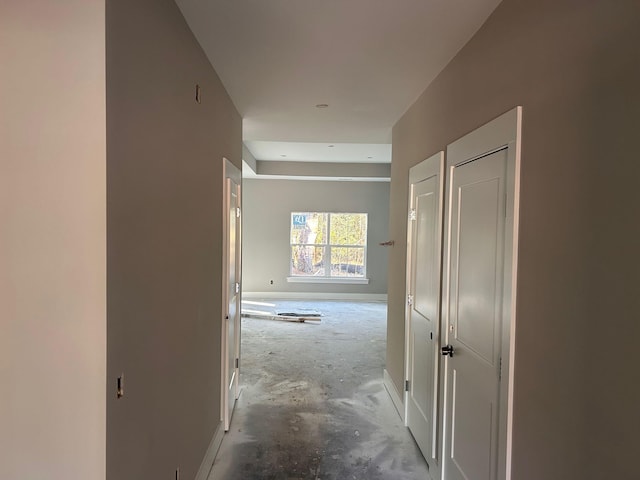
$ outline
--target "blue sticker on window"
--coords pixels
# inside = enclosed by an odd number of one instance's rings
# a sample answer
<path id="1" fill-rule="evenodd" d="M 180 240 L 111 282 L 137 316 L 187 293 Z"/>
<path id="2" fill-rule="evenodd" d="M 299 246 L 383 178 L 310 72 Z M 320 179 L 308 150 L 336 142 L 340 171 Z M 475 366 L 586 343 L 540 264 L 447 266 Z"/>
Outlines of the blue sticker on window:
<path id="1" fill-rule="evenodd" d="M 293 215 L 293 226 L 296 227 L 304 227 L 306 224 L 306 215 Z"/>

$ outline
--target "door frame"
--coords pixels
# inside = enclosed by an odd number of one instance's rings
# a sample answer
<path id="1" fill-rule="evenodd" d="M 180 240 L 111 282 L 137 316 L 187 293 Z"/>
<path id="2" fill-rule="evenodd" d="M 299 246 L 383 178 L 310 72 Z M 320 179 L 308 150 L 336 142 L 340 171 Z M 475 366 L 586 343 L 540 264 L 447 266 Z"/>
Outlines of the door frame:
<path id="1" fill-rule="evenodd" d="M 227 318 L 229 314 L 229 214 L 230 200 L 229 179 L 237 184 L 237 210 L 241 213 L 242 171 L 227 159 L 223 157 L 223 200 L 222 204 L 223 212 L 223 221 L 222 282 L 221 341 L 221 417 L 225 431 L 229 430 L 231 418 L 228 401 L 229 386 L 228 323 Z M 239 398 L 239 375 L 241 324 L 240 320 L 241 314 L 241 306 L 242 284 L 241 280 L 242 268 L 241 264 L 242 228 L 242 216 L 238 215 L 236 227 L 236 278 L 240 288 L 238 292 L 236 303 L 235 335 L 233 347 L 235 350 L 237 362 L 234 368 L 234 399 Z"/>
<path id="2" fill-rule="evenodd" d="M 451 189 L 452 171 L 456 167 L 483 157 L 500 150 L 507 149 L 507 166 L 505 186 L 506 196 L 506 208 L 504 252 L 502 322 L 501 349 L 501 377 L 499 397 L 498 430 L 499 439 L 498 448 L 498 480 L 511 480 L 514 372 L 515 357 L 516 308 L 519 215 L 521 152 L 522 107 L 518 106 L 452 143 L 447 148 L 446 176 L 447 188 L 445 203 L 445 240 L 443 244 L 444 256 L 442 305 L 449 305 L 450 254 L 451 224 Z M 444 384 L 441 390 L 443 396 L 442 400 L 443 416 L 441 425 L 446 425 L 447 417 L 451 413 L 447 411 L 447 361 L 441 363 L 441 374 Z M 443 308 L 441 318 L 442 341 L 448 344 L 448 310 Z M 448 441 L 445 428 L 443 428 L 442 446 Z"/>
<path id="3" fill-rule="evenodd" d="M 414 224 L 411 218 L 411 213 L 415 207 L 413 203 L 415 185 L 434 176 L 438 176 L 438 200 L 436 225 L 438 229 L 437 235 L 436 254 L 438 265 L 436 270 L 440 272 L 438 281 L 439 285 L 437 299 L 437 305 L 436 332 L 434 332 L 434 354 L 436 358 L 434 363 L 433 382 L 434 391 L 432 419 L 432 452 L 422 452 L 429 464 L 429 471 L 437 474 L 440 470 L 441 447 L 440 436 L 441 428 L 438 422 L 439 418 L 438 411 L 440 407 L 440 346 L 442 279 L 442 243 L 444 211 L 444 176 L 445 170 L 444 151 L 440 151 L 409 169 L 409 217 L 407 223 L 406 287 L 405 308 L 405 376 L 404 401 L 404 423 L 408 428 L 409 412 L 409 398 L 410 392 L 407 386 L 411 378 L 412 360 L 411 333 L 411 308 L 408 298 L 414 291 L 414 285 L 412 259 Z"/>

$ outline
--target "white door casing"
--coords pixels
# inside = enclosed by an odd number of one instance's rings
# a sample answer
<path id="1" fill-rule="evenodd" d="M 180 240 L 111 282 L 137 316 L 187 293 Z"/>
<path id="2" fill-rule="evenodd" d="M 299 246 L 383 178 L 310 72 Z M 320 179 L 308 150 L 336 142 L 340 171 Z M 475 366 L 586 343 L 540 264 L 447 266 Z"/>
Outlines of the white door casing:
<path id="1" fill-rule="evenodd" d="M 239 381 L 241 297 L 241 203 L 241 171 L 228 160 L 224 158 L 224 204 L 223 221 L 224 225 L 223 244 L 224 257 L 223 262 L 223 300 L 221 348 L 222 356 L 222 381 L 221 418 L 224 423 L 225 431 L 229 430 L 235 402 L 239 395 Z"/>
<path id="2" fill-rule="evenodd" d="M 440 464 L 439 432 L 441 427 L 438 423 L 440 344 L 441 249 L 442 237 L 444 152 L 440 152 L 410 169 L 409 217 L 407 236 L 407 250 L 406 367 L 407 388 L 405 393 L 406 423 L 429 465 L 429 472 L 433 479 L 439 478 Z"/>
<path id="3" fill-rule="evenodd" d="M 453 353 L 444 357 L 443 442 L 443 478 L 447 480 L 510 480 L 514 340 L 515 334 L 515 289 L 517 258 L 517 243 L 521 110 L 519 106 L 450 145 L 447 150 L 447 195 L 446 200 L 443 283 L 442 324 L 443 342 Z"/>

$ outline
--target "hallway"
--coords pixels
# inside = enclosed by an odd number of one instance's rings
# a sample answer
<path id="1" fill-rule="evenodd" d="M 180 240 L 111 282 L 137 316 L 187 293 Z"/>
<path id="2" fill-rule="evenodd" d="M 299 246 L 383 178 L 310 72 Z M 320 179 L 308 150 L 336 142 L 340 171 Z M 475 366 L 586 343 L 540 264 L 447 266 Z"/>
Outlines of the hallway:
<path id="1" fill-rule="evenodd" d="M 386 303 L 324 301 L 318 302 L 270 301 L 282 310 L 313 309 L 322 314 L 321 321 L 303 323 L 251 318 L 242 318 L 242 337 L 241 392 L 229 430 L 224 439 L 208 480 L 299 479 L 333 479 L 337 480 L 368 479 L 427 479 L 427 466 L 408 431 L 403 425 L 382 383 L 386 332 Z"/>

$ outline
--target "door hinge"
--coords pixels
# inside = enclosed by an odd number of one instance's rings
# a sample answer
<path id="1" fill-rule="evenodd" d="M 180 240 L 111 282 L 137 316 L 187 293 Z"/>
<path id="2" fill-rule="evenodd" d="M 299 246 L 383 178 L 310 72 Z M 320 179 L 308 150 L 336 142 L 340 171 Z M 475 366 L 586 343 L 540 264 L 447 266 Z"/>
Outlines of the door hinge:
<path id="1" fill-rule="evenodd" d="M 241 210 L 238 206 L 236 209 L 236 216 L 238 219 L 241 215 Z"/>
<path id="2" fill-rule="evenodd" d="M 407 304 L 411 306 L 412 305 L 414 300 L 413 295 L 409 294 L 407 296 Z"/>
<path id="3" fill-rule="evenodd" d="M 239 358 L 236 358 L 235 361 L 235 368 L 238 369 L 239 367 Z"/>
<path id="4" fill-rule="evenodd" d="M 409 380 L 405 380 L 405 390 L 407 393 L 410 389 L 410 382 Z"/>
<path id="5" fill-rule="evenodd" d="M 499 360 L 499 380 L 501 380 L 502 372 L 502 357 L 500 357 Z"/>
<path id="6" fill-rule="evenodd" d="M 415 221 L 417 217 L 416 210 L 414 209 L 410 209 L 409 214 L 409 220 L 411 221 Z"/>
<path id="7" fill-rule="evenodd" d="M 239 293 L 240 289 L 240 285 L 239 283 L 235 283 L 235 293 Z"/>

